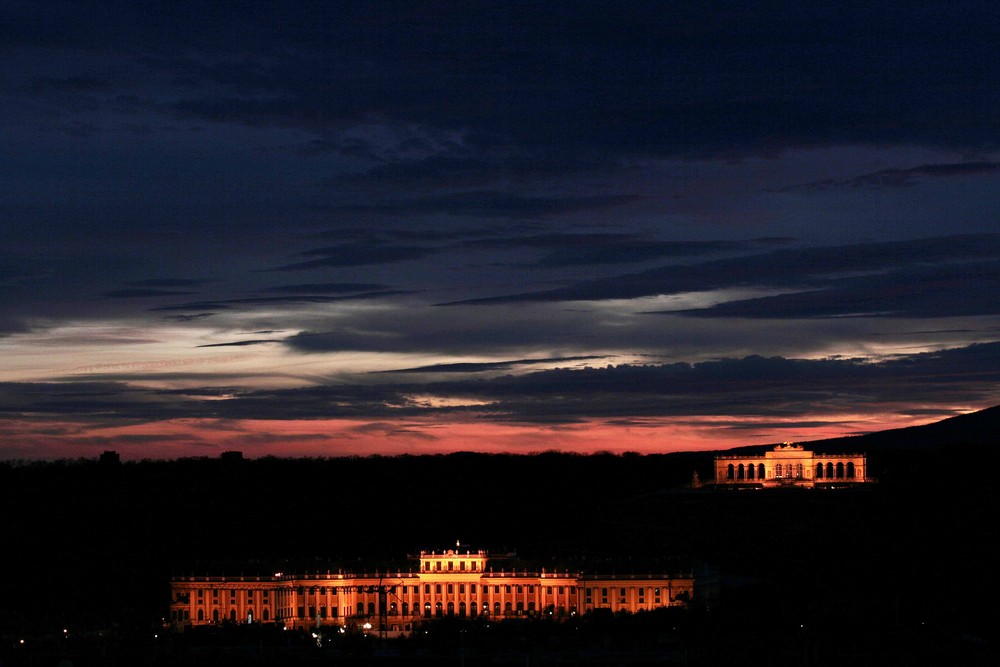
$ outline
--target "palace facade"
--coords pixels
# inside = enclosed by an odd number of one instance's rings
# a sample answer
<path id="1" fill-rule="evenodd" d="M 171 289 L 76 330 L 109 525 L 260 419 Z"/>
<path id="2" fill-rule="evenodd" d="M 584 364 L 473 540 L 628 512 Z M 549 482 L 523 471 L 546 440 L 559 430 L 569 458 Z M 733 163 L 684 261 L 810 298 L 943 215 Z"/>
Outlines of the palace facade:
<path id="1" fill-rule="evenodd" d="M 838 455 L 815 453 L 793 443 L 784 443 L 761 455 L 715 456 L 715 485 L 771 488 L 776 487 L 836 487 L 870 482 L 867 473 L 866 455 L 862 454 L 842 454 Z"/>
<path id="2" fill-rule="evenodd" d="M 279 572 L 269 576 L 198 576 L 174 577 L 171 581 L 170 625 L 175 629 L 225 623 L 279 623 L 292 630 L 328 626 L 351 626 L 391 634 L 406 633 L 424 621 L 445 616 L 507 618 L 544 616 L 559 619 L 599 609 L 633 612 L 688 604 L 696 592 L 693 572 L 683 576 L 660 574 L 585 574 L 581 572 L 527 571 L 496 569 L 487 551 L 455 550 L 420 552 L 418 570 L 409 572 L 297 574 Z"/>

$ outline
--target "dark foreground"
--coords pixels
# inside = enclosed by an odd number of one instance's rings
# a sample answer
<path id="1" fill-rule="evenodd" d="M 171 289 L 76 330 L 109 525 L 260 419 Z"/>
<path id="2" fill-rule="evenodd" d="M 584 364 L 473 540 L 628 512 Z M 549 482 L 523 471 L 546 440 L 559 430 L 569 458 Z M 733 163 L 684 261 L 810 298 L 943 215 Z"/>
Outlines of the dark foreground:
<path id="1" fill-rule="evenodd" d="M 1000 458 L 994 448 L 958 445 L 918 452 L 884 451 L 869 457 L 880 483 L 862 489 L 725 492 L 689 489 L 692 471 L 710 480 L 711 455 L 615 456 L 542 455 L 531 457 L 468 455 L 390 459 L 221 461 L 216 459 L 102 466 L 93 461 L 0 468 L 4 549 L 7 562 L 0 602 L 0 666 L 312 665 L 1000 665 L 995 626 L 998 588 L 995 546 L 1000 524 L 998 488 L 992 479 Z M 586 615 L 563 624 L 531 619 L 488 624 L 446 618 L 403 640 L 343 633 L 318 638 L 265 625 L 172 633 L 163 627 L 171 574 L 268 573 L 277 568 L 408 567 L 406 553 L 451 545 L 458 539 L 477 548 L 518 551 L 518 557 L 546 566 L 628 571 L 651 561 L 712 567 L 722 574 L 718 603 L 623 616 Z"/>

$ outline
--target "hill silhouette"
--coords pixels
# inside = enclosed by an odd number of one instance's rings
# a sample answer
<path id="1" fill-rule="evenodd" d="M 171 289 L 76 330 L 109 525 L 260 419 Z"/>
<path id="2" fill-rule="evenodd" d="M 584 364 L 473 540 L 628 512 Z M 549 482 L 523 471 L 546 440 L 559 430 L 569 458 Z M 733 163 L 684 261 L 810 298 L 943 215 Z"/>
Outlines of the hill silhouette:
<path id="1" fill-rule="evenodd" d="M 1000 446 L 1000 405 L 921 425 L 878 431 L 861 435 L 831 438 L 797 443 L 815 451 L 834 453 L 853 452 L 876 453 L 888 451 L 934 451 L 956 446 L 970 446 L 975 447 Z M 732 448 L 725 451 L 753 453 L 768 451 L 779 443 L 744 446 Z"/>

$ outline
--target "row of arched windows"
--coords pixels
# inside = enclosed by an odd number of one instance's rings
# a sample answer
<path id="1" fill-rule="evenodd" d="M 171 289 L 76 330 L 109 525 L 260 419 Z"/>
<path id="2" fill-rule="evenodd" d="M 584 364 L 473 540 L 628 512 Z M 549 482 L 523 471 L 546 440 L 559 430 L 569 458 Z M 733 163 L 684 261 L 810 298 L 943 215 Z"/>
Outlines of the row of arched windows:
<path id="1" fill-rule="evenodd" d="M 831 461 L 825 464 L 817 462 L 815 473 L 815 479 L 854 479 L 856 475 L 856 470 L 853 462 L 838 462 L 835 466 Z"/>
<path id="2" fill-rule="evenodd" d="M 854 479 L 856 475 L 856 468 L 853 462 L 839 462 L 835 464 L 831 461 L 825 464 L 817 462 L 815 470 L 815 479 Z M 735 480 L 739 481 L 743 480 L 766 479 L 765 464 L 728 464 L 726 478 L 731 481 Z M 803 479 L 804 467 L 802 463 L 797 464 L 776 464 L 774 470 L 774 478 Z"/>

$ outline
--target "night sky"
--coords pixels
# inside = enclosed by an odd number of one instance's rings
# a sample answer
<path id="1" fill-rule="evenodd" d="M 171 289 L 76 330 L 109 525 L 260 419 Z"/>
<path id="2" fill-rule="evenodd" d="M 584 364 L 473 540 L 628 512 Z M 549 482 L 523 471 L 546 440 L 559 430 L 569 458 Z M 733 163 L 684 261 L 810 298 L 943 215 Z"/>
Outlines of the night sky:
<path id="1" fill-rule="evenodd" d="M 211 456 L 236 448 L 246 455 L 325 456 L 473 451 L 674 451 L 817 439 L 934 421 L 1000 402 L 1000 3 L 976 2 L 385 2 L 20 2 L 0 1 L 0 460 L 94 457 L 111 448 L 127 459 Z"/>

